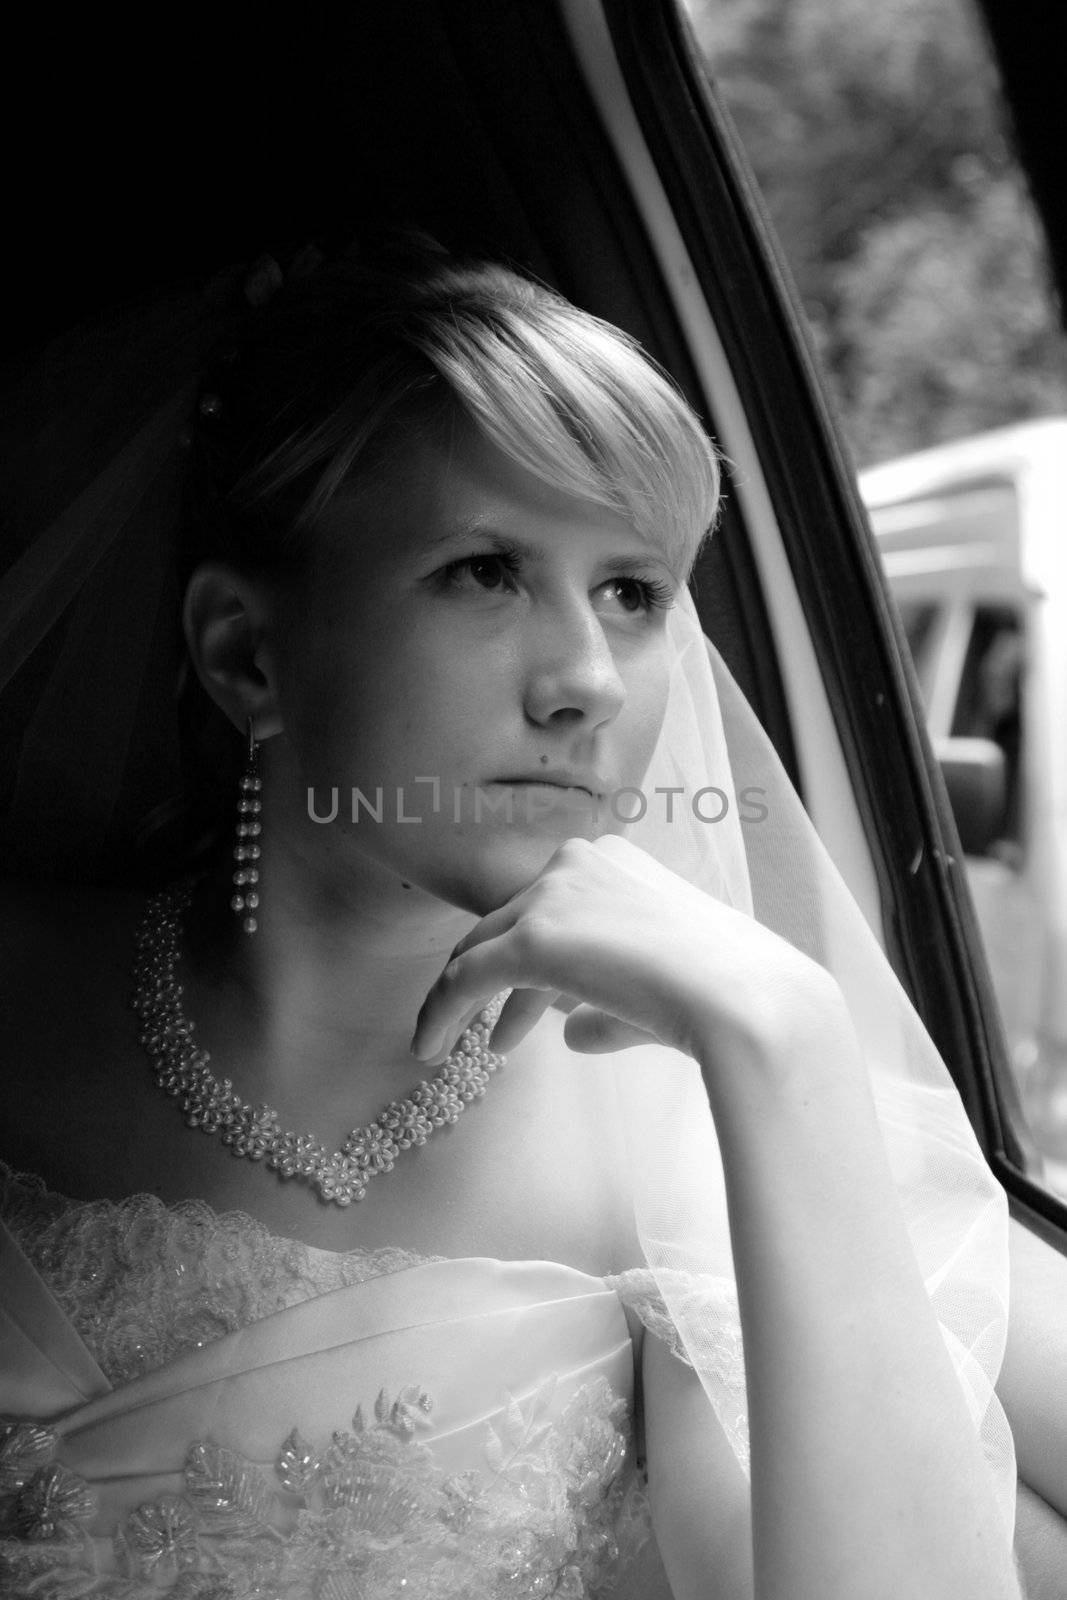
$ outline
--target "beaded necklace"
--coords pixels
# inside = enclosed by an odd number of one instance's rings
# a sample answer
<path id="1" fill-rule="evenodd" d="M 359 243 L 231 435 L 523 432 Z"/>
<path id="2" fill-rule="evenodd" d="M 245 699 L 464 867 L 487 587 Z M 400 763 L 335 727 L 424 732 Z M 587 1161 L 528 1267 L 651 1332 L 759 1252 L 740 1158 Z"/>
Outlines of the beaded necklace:
<path id="1" fill-rule="evenodd" d="M 139 1041 L 151 1059 L 158 1087 L 178 1100 L 188 1126 L 219 1137 L 235 1156 L 260 1161 L 284 1178 L 297 1178 L 316 1190 L 321 1201 L 345 1207 L 364 1198 L 369 1182 L 380 1173 L 391 1171 L 400 1152 L 423 1144 L 436 1129 L 455 1123 L 468 1105 L 484 1095 L 491 1074 L 507 1060 L 488 1049 L 488 1041 L 503 1004 L 504 996 L 496 996 L 469 1027 L 435 1078 L 420 1082 L 408 1097 L 391 1102 L 372 1123 L 352 1129 L 341 1149 L 330 1154 L 312 1134 L 283 1131 L 273 1108 L 242 1101 L 229 1079 L 217 1080 L 209 1068 L 209 1054 L 194 1041 L 195 1024 L 181 1009 L 182 988 L 174 973 L 180 957 L 181 920 L 191 901 L 194 881 L 184 880 L 151 896 L 135 939 L 134 988 L 130 1003 L 141 1019 Z"/>

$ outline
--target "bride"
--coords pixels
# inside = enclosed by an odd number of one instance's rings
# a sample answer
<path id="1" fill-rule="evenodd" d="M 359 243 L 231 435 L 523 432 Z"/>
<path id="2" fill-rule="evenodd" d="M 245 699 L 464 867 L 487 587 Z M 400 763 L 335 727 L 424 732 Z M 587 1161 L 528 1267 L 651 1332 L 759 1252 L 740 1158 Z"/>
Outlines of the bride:
<path id="1" fill-rule="evenodd" d="M 221 344 L 197 393 L 191 442 L 181 404 L 137 444 L 141 479 L 173 443 L 185 457 L 182 624 L 189 658 L 181 714 L 186 770 L 197 774 L 181 852 L 152 889 L 7 886 L 0 919 L 9 1100 L 0 1213 L 0 1590 L 5 1595 L 348 1598 L 653 1594 L 660 1559 L 675 1599 L 1018 1595 L 1010 1551 L 1012 1454 L 992 1386 L 1002 1346 L 1004 1210 L 939 1060 L 814 836 L 752 714 L 700 632 L 686 583 L 718 502 L 718 464 L 695 416 L 626 337 L 506 269 L 436 258 L 399 271 L 343 262 L 277 288 L 273 263 L 251 281 L 248 323 Z M 47 806 L 66 820 L 125 769 L 91 747 L 66 794 L 31 714 L 6 837 L 14 860 L 48 848 Z M 146 698 L 131 636 L 150 609 L 131 566 L 85 563 L 112 608 L 98 638 L 122 661 L 157 732 L 172 710 Z M 79 513 L 105 546 L 135 469 L 118 453 Z M 76 746 L 82 685 L 69 675 L 56 705 Z M 138 512 L 165 520 L 162 495 L 140 486 Z M 118 677 L 90 686 L 120 720 Z"/>

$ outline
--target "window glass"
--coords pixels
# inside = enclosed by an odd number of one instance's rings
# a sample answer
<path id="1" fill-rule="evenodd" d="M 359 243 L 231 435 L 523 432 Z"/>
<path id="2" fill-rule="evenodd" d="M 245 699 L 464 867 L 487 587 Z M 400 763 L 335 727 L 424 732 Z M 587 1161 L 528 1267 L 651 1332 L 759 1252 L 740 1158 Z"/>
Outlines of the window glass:
<path id="1" fill-rule="evenodd" d="M 1005 130 L 995 73 L 977 14 L 965 0 L 686 0 L 697 41 L 746 147 L 810 322 L 844 431 L 861 466 L 1020 419 L 1067 411 L 1067 351 L 1053 299 L 1040 231 Z"/>
<path id="2" fill-rule="evenodd" d="M 899 607 L 909 648 L 922 686 L 925 677 L 924 668 L 929 658 L 934 632 L 934 625 L 938 609 L 935 603 L 929 602 L 902 600 Z"/>
<path id="3" fill-rule="evenodd" d="M 1067 350 L 1038 223 L 1014 155 L 982 22 L 966 0 L 683 0 L 708 68 L 742 138 L 807 314 L 826 384 L 857 466 L 890 588 L 901 610 L 934 745 L 964 838 L 973 848 L 966 865 L 1024 1111 L 1044 1166 L 1035 1175 L 1067 1196 L 1067 933 L 1067 837 L 1057 837 L 1056 773 L 1067 766 L 1067 704 L 1067 568 L 1051 523 L 1067 500 Z M 976 829 L 975 796 L 987 805 Z"/>

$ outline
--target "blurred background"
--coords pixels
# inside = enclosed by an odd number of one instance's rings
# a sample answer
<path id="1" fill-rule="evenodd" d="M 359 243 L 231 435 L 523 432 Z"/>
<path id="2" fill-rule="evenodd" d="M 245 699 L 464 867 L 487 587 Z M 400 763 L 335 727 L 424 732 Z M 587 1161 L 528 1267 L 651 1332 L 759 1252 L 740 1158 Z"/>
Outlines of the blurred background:
<path id="1" fill-rule="evenodd" d="M 952 802 L 1013 1070 L 1009 1107 L 1032 1151 L 1033 1174 L 1067 1197 L 1067 346 L 1041 229 L 1018 163 L 982 18 L 968 0 L 684 0 L 698 45 L 747 153 L 803 307 L 832 404 L 856 465 L 874 536 L 910 649 L 930 736 Z"/>
<path id="2" fill-rule="evenodd" d="M 982 23 L 964 0 L 688 0 L 687 8 L 708 67 L 741 136 L 802 300 L 840 418 L 858 466 L 1031 417 L 1067 412 L 1067 345 L 1052 297 L 1043 241 L 1013 152 Z"/>

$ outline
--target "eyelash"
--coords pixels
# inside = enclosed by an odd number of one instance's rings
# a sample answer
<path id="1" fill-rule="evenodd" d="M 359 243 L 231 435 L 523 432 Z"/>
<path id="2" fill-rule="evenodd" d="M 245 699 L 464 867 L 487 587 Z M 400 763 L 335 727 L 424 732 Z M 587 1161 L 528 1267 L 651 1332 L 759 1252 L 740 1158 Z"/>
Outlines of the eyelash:
<path id="1" fill-rule="evenodd" d="M 459 587 L 459 577 L 462 572 L 471 570 L 478 564 L 491 563 L 502 569 L 513 579 L 521 571 L 521 560 L 515 552 L 495 551 L 466 557 L 450 563 L 441 570 L 442 588 Z M 629 575 L 621 575 L 609 581 L 620 585 L 633 584 L 641 595 L 641 609 L 648 615 L 671 609 L 674 602 L 674 592 L 669 584 L 652 578 Z"/>

